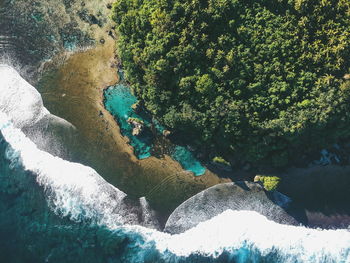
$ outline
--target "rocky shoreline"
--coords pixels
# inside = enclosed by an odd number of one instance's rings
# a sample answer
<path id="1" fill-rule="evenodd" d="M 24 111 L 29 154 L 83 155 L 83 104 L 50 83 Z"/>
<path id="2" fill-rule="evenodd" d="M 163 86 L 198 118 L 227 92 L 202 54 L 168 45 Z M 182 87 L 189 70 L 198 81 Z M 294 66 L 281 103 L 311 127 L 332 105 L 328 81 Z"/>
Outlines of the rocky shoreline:
<path id="1" fill-rule="evenodd" d="M 18 65 L 17 68 L 27 68 L 28 74 L 21 71 L 32 83 L 36 83 L 46 106 L 52 113 L 71 122 L 79 130 L 79 138 L 75 145 L 65 145 L 72 153 L 71 159 L 93 167 L 111 183 L 135 198 L 145 196 L 154 208 L 165 218 L 181 203 L 206 188 L 225 182 L 245 180 L 251 181 L 259 171 L 245 165 L 226 171 L 215 165 L 209 163 L 207 171 L 203 176 L 196 178 L 190 173 L 183 170 L 179 164 L 166 155 L 161 159 L 151 157 L 144 160 L 137 160 L 127 138 L 123 137 L 118 126 L 113 117 L 103 106 L 103 93 L 104 89 L 118 82 L 117 67 L 119 63 L 115 58 L 115 42 L 114 25 L 104 19 L 108 14 L 111 1 L 80 1 L 60 2 L 53 16 L 49 18 L 47 1 L 36 0 L 35 4 L 21 0 L 11 2 L 6 1 L 10 8 L 16 6 L 8 16 L 13 16 L 20 10 L 26 10 L 25 14 L 17 24 L 6 24 L 6 16 L 0 17 L 0 25 L 6 25 L 0 29 L 0 36 L 4 36 L 13 30 L 20 36 L 28 29 L 23 41 L 30 43 L 27 47 L 20 41 L 17 46 L 10 42 L 0 48 L 0 52 L 11 46 L 9 55 L 16 54 L 12 62 Z M 309 191 L 311 202 L 307 209 L 310 218 L 314 218 L 315 226 L 332 227 L 332 225 L 343 226 L 350 223 L 349 212 L 340 210 L 334 211 L 324 208 L 333 204 L 324 204 L 316 209 L 311 205 L 319 200 L 312 200 L 312 190 L 314 185 L 322 186 L 330 182 L 337 183 L 337 179 L 310 178 L 307 173 L 318 168 L 308 168 L 300 169 L 290 168 L 283 171 L 270 171 L 286 179 L 281 191 L 299 202 L 303 201 L 302 193 Z M 334 202 L 343 201 L 346 208 L 349 198 L 345 191 Z M 339 166 L 323 169 L 329 176 L 339 171 Z M 309 179 L 308 189 L 303 192 L 299 188 Z M 350 167 L 342 167 L 344 174 L 350 174 Z M 76 39 L 68 37 L 63 28 L 67 29 Z M 341 176 L 344 187 L 349 180 L 345 176 Z M 325 196 L 332 196 L 332 191 L 324 193 Z M 42 28 L 47 28 L 44 33 L 38 34 Z M 30 23 L 39 25 L 34 28 Z M 332 224 L 340 220 L 341 224 Z M 338 215 L 344 216 L 341 221 Z M 32 12 L 38 15 L 32 17 Z M 60 22 L 57 28 L 56 21 Z M 306 177 L 300 178 L 303 173 Z"/>

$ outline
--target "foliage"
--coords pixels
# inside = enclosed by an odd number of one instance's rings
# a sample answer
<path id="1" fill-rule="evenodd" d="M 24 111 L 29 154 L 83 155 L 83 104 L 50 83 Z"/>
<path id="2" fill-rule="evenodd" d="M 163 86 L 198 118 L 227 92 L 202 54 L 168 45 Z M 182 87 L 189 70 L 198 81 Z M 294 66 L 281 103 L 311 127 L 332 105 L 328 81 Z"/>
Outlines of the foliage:
<path id="1" fill-rule="evenodd" d="M 215 157 L 214 157 L 212 161 L 215 163 L 221 164 L 224 165 L 230 166 L 230 163 L 223 158 L 224 157 L 217 156 Z"/>
<path id="2" fill-rule="evenodd" d="M 281 179 L 279 177 L 275 176 L 258 176 L 259 181 L 263 183 L 264 188 L 269 191 L 277 190 L 279 185 L 281 181 Z"/>
<path id="3" fill-rule="evenodd" d="M 146 108 L 159 118 L 162 123 L 197 146 L 214 150 L 223 156 L 233 156 L 237 159 L 259 163 L 267 163 L 277 166 L 285 165 L 303 152 L 311 152 L 350 135 L 349 84 L 342 76 L 350 72 L 350 2 L 346 0 L 162 0 L 117 0 L 113 7 L 113 19 L 117 22 L 119 35 L 118 47 L 127 78 L 136 94 L 143 102 Z"/>

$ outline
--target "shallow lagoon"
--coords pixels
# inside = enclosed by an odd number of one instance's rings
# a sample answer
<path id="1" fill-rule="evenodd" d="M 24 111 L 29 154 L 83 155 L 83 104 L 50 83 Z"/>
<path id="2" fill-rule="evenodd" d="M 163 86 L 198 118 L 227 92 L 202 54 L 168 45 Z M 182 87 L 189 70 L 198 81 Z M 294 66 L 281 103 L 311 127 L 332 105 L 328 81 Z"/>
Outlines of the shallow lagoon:
<path id="1" fill-rule="evenodd" d="M 132 136 L 132 126 L 126 121 L 131 117 L 132 117 L 144 120 L 146 126 L 150 124 L 143 118 L 135 113 L 132 109 L 132 105 L 137 102 L 136 97 L 131 93 L 127 87 L 121 84 L 119 84 L 109 88 L 104 92 L 105 100 L 105 106 L 108 111 L 115 117 L 121 129 L 123 135 L 129 137 L 131 146 L 133 146 L 135 154 L 139 159 L 143 159 L 147 158 L 151 156 L 151 149 L 153 142 L 152 138 L 148 135 L 138 136 Z"/>
<path id="2" fill-rule="evenodd" d="M 134 148 L 134 152 L 138 159 L 144 159 L 149 157 L 152 155 L 152 151 L 154 144 L 154 137 L 162 134 L 165 129 L 158 121 L 152 119 L 144 112 L 140 112 L 138 115 L 132 108 L 133 104 L 137 103 L 137 99 L 131 92 L 128 86 L 119 83 L 118 85 L 112 86 L 105 90 L 104 95 L 104 103 L 106 108 L 116 119 L 121 129 L 122 134 L 130 139 L 130 145 Z M 196 177 L 204 174 L 206 170 L 205 168 L 186 147 L 177 145 L 166 145 L 169 149 L 169 153 L 172 158 L 180 163 L 183 168 L 188 171 L 193 172 Z M 132 133 L 133 127 L 126 121 L 130 118 L 136 118 L 142 120 L 146 126 L 146 130 L 139 136 L 133 136 Z M 151 133 L 152 127 L 154 127 L 156 135 Z"/>

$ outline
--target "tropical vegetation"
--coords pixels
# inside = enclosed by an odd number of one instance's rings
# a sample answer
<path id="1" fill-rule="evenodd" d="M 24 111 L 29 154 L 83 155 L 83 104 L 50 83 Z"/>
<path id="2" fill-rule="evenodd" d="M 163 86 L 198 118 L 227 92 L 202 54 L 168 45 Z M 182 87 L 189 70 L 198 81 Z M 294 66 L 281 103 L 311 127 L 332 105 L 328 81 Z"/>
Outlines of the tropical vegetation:
<path id="1" fill-rule="evenodd" d="M 350 74 L 350 1 L 346 0 L 117 0 L 113 7 L 113 18 L 117 24 L 119 55 L 128 80 L 134 92 L 148 110 L 157 117 L 167 127 L 195 146 L 206 149 L 229 160 L 233 159 L 278 166 L 286 165 L 302 154 L 320 149 L 348 137 L 350 133 L 350 112 L 349 108 Z"/>

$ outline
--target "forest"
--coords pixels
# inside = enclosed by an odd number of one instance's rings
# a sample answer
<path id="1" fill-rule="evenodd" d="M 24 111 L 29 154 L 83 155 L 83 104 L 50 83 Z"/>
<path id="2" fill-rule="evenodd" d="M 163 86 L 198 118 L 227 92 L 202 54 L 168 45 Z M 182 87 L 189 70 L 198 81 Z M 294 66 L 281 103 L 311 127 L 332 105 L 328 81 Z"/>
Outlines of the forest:
<path id="1" fill-rule="evenodd" d="M 126 78 L 135 94 L 149 111 L 174 133 L 182 138 L 184 142 L 225 158 L 278 167 L 286 166 L 302 155 L 314 152 L 350 137 L 350 1 L 346 0 L 117 0 L 113 7 L 113 19 L 117 23 L 118 43 L 118 54 L 121 59 Z"/>

